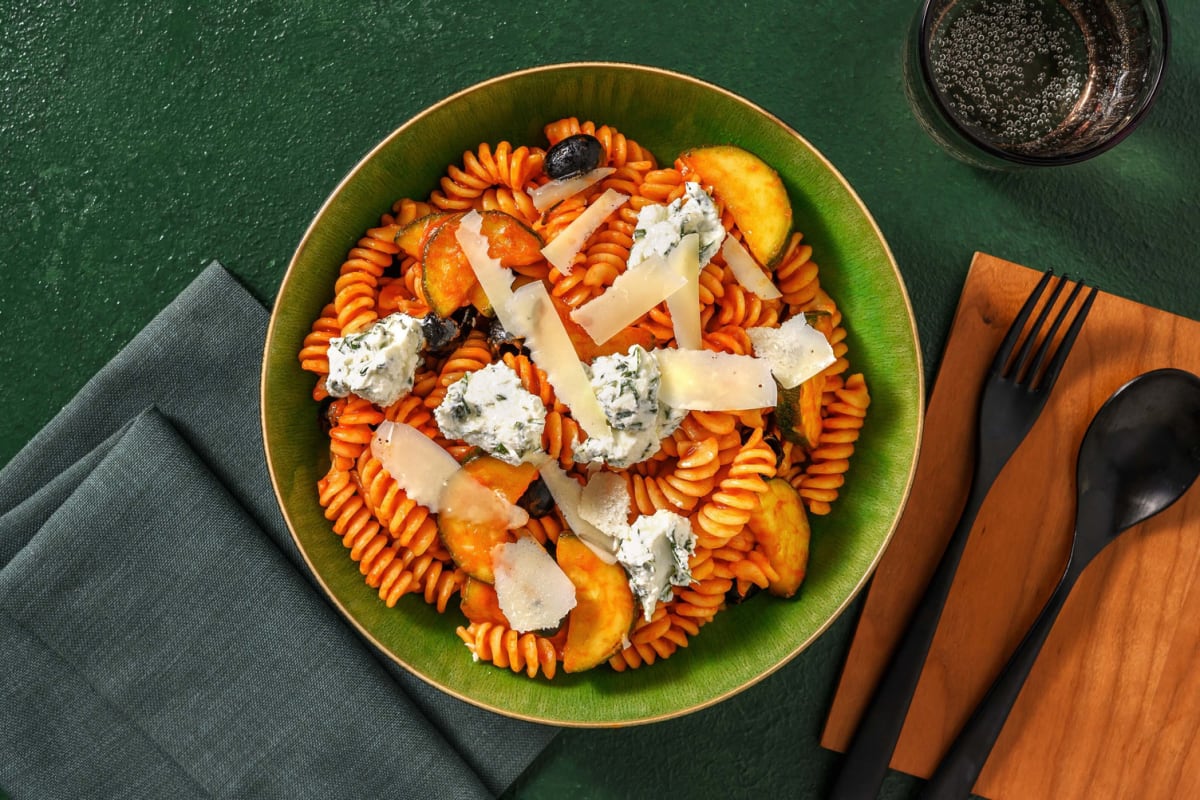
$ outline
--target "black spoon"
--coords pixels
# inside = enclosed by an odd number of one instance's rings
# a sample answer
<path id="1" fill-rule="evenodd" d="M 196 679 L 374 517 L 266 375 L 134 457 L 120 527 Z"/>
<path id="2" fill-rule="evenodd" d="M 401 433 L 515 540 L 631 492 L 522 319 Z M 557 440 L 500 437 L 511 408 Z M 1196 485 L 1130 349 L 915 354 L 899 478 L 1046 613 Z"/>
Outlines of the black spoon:
<path id="1" fill-rule="evenodd" d="M 1028 633 L 950 748 L 920 797 L 942 800 L 967 798 L 1069 593 L 1086 566 L 1122 532 L 1167 508 L 1185 492 L 1200 473 L 1200 377 L 1177 369 L 1161 369 L 1142 374 L 1116 391 L 1100 408 L 1085 433 L 1077 460 L 1077 503 L 1074 539 L 1065 573 Z"/>

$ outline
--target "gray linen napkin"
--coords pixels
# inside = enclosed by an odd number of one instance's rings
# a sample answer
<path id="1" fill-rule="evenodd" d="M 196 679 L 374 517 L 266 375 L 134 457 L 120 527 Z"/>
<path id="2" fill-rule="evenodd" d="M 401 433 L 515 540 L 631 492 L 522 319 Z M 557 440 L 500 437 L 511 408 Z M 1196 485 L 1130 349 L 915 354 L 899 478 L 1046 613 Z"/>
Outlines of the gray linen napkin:
<path id="1" fill-rule="evenodd" d="M 375 652 L 342 622 L 313 584 L 279 514 L 266 473 L 258 421 L 258 376 L 267 312 L 215 262 L 116 357 L 0 473 L 0 666 L 0 784 L 15 797 L 275 796 L 482 796 L 501 792 L 548 742 L 556 730 L 500 717 L 439 693 Z"/>

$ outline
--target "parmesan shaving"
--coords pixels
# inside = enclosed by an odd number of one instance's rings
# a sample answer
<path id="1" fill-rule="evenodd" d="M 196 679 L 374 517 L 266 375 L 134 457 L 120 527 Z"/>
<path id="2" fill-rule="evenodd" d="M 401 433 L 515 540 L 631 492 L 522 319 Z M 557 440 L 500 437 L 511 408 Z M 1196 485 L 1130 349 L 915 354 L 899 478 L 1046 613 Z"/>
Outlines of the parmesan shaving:
<path id="1" fill-rule="evenodd" d="M 580 515 L 580 505 L 583 487 L 563 470 L 556 460 L 544 457 L 538 465 L 539 472 L 571 531 L 606 563 L 616 563 L 615 551 L 616 543 L 609 535 L 599 530 Z"/>
<path id="2" fill-rule="evenodd" d="M 508 332 L 522 337 L 534 363 L 544 371 L 559 400 L 568 406 L 573 417 L 589 435 L 606 435 L 610 430 L 606 416 L 592 388 L 583 366 L 543 283 L 538 281 L 526 285 L 513 292 L 509 303 L 505 307 L 497 306 L 497 313 Z"/>
<path id="3" fill-rule="evenodd" d="M 667 257 L 671 270 L 686 280 L 684 286 L 673 293 L 667 298 L 668 309 L 671 315 L 677 348 L 689 350 L 699 350 L 703 348 L 699 295 L 699 234 L 692 233 L 684 236 Z"/>
<path id="4" fill-rule="evenodd" d="M 489 256 L 489 244 L 486 237 L 482 234 L 482 217 L 475 209 L 462 218 L 455 233 L 457 241 L 467 257 L 469 264 L 493 308 L 498 309 L 508 304 L 512 296 L 511 286 L 514 276 L 510 270 L 502 266 L 500 261 Z"/>
<path id="5" fill-rule="evenodd" d="M 748 356 L 697 350 L 663 349 L 654 351 L 661 373 L 659 401 L 673 408 L 707 411 L 730 411 L 774 407 L 777 402 L 777 389 L 768 361 Z"/>
<path id="6" fill-rule="evenodd" d="M 541 251 L 544 257 L 565 276 L 571 273 L 573 259 L 583 247 L 587 240 L 608 217 L 630 198 L 612 189 L 608 189 L 548 244 Z"/>
<path id="7" fill-rule="evenodd" d="M 411 499 L 435 513 L 439 510 L 444 485 L 461 469 L 459 463 L 442 447 L 416 429 L 406 424 L 385 420 L 377 427 L 371 443 L 371 453 Z"/>
<path id="8" fill-rule="evenodd" d="M 675 292 L 687 285 L 687 279 L 662 257 L 655 255 L 622 273 L 604 293 L 580 307 L 573 310 L 570 315 L 575 322 L 579 323 L 597 344 L 603 344 Z"/>
<path id="9" fill-rule="evenodd" d="M 823 333 L 810 325 L 803 314 L 796 314 L 777 328 L 763 327 L 747 328 L 747 334 L 754 348 L 755 356 L 769 363 L 772 373 L 782 387 L 793 388 L 836 362 L 836 355 Z"/>
<path id="10" fill-rule="evenodd" d="M 591 476 L 581 493 L 579 508 L 580 517 L 614 539 L 619 540 L 627 536 L 629 525 L 628 518 L 631 506 L 629 492 L 624 479 L 613 472 L 601 471 Z"/>
<path id="11" fill-rule="evenodd" d="M 540 212 L 544 212 L 563 200 L 575 195 L 616 171 L 614 167 L 603 167 L 569 178 L 553 180 L 527 192 L 532 201 L 535 208 Z"/>
<path id="12" fill-rule="evenodd" d="M 494 586 L 500 610 L 516 632 L 555 628 L 577 603 L 575 586 L 555 561 L 533 537 L 524 536 L 513 542 L 497 545 L 491 552 L 494 568 Z"/>
<path id="13" fill-rule="evenodd" d="M 766 300 L 776 299 L 782 296 L 780 291 L 763 271 L 743 245 L 732 236 L 727 236 L 721 250 L 722 256 L 738 282 L 745 288 L 760 298 Z"/>

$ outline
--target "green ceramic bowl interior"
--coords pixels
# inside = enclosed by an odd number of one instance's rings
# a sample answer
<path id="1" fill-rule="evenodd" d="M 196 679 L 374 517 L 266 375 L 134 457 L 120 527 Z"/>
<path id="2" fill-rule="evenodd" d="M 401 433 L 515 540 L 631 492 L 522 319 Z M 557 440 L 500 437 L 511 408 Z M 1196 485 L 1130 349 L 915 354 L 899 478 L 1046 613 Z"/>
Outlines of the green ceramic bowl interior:
<path id="1" fill-rule="evenodd" d="M 262 395 L 267 456 L 281 506 L 306 559 L 337 605 L 371 640 L 421 678 L 459 698 L 511 716 L 567 725 L 615 726 L 671 717 L 715 703 L 773 672 L 814 640 L 860 591 L 892 534 L 910 486 L 922 426 L 923 378 L 916 332 L 905 288 L 886 243 L 867 211 L 841 175 L 802 137 L 765 111 L 718 87 L 661 70 L 622 64 L 571 64 L 533 69 L 496 78 L 458 93 L 407 122 L 372 151 L 333 192 L 298 247 L 279 292 L 265 349 Z M 328 468 L 327 438 L 317 426 L 317 408 L 310 396 L 315 377 L 299 368 L 296 354 L 312 322 L 332 296 L 334 280 L 349 248 L 398 197 L 426 198 L 448 166 L 481 142 L 544 143 L 543 124 L 568 115 L 613 126 L 649 149 L 666 165 L 684 148 L 730 142 L 754 152 L 779 171 L 792 198 L 796 225 L 814 249 L 823 285 L 839 303 L 848 324 L 851 367 L 866 374 L 873 401 L 844 490 L 831 515 L 812 518 L 813 538 L 807 579 L 795 599 L 783 600 L 764 595 L 720 613 L 685 650 L 644 669 L 616 673 L 605 666 L 585 673 L 535 680 L 473 661 L 454 631 L 462 620 L 455 607 L 442 616 L 415 595 L 405 596 L 394 610 L 386 608 L 364 581 L 319 508 L 314 485 Z"/>

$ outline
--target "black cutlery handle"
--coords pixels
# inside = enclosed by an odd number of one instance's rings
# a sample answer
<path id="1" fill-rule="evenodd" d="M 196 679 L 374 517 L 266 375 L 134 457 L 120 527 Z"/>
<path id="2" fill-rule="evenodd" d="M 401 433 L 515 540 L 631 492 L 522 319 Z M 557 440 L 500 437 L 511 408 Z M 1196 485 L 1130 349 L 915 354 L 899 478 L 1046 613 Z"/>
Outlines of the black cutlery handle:
<path id="1" fill-rule="evenodd" d="M 1000 469 L 996 467 L 977 472 L 964 510 L 922 598 L 888 664 L 856 731 L 830 795 L 831 800 L 865 800 L 876 797 L 884 779 L 912 699 L 968 537 L 984 499 Z"/>
<path id="2" fill-rule="evenodd" d="M 969 795 L 1013 707 L 1047 637 L 1075 581 L 1077 573 L 1069 568 L 1020 644 L 954 741 L 920 796 L 924 800 L 965 800 Z"/>

